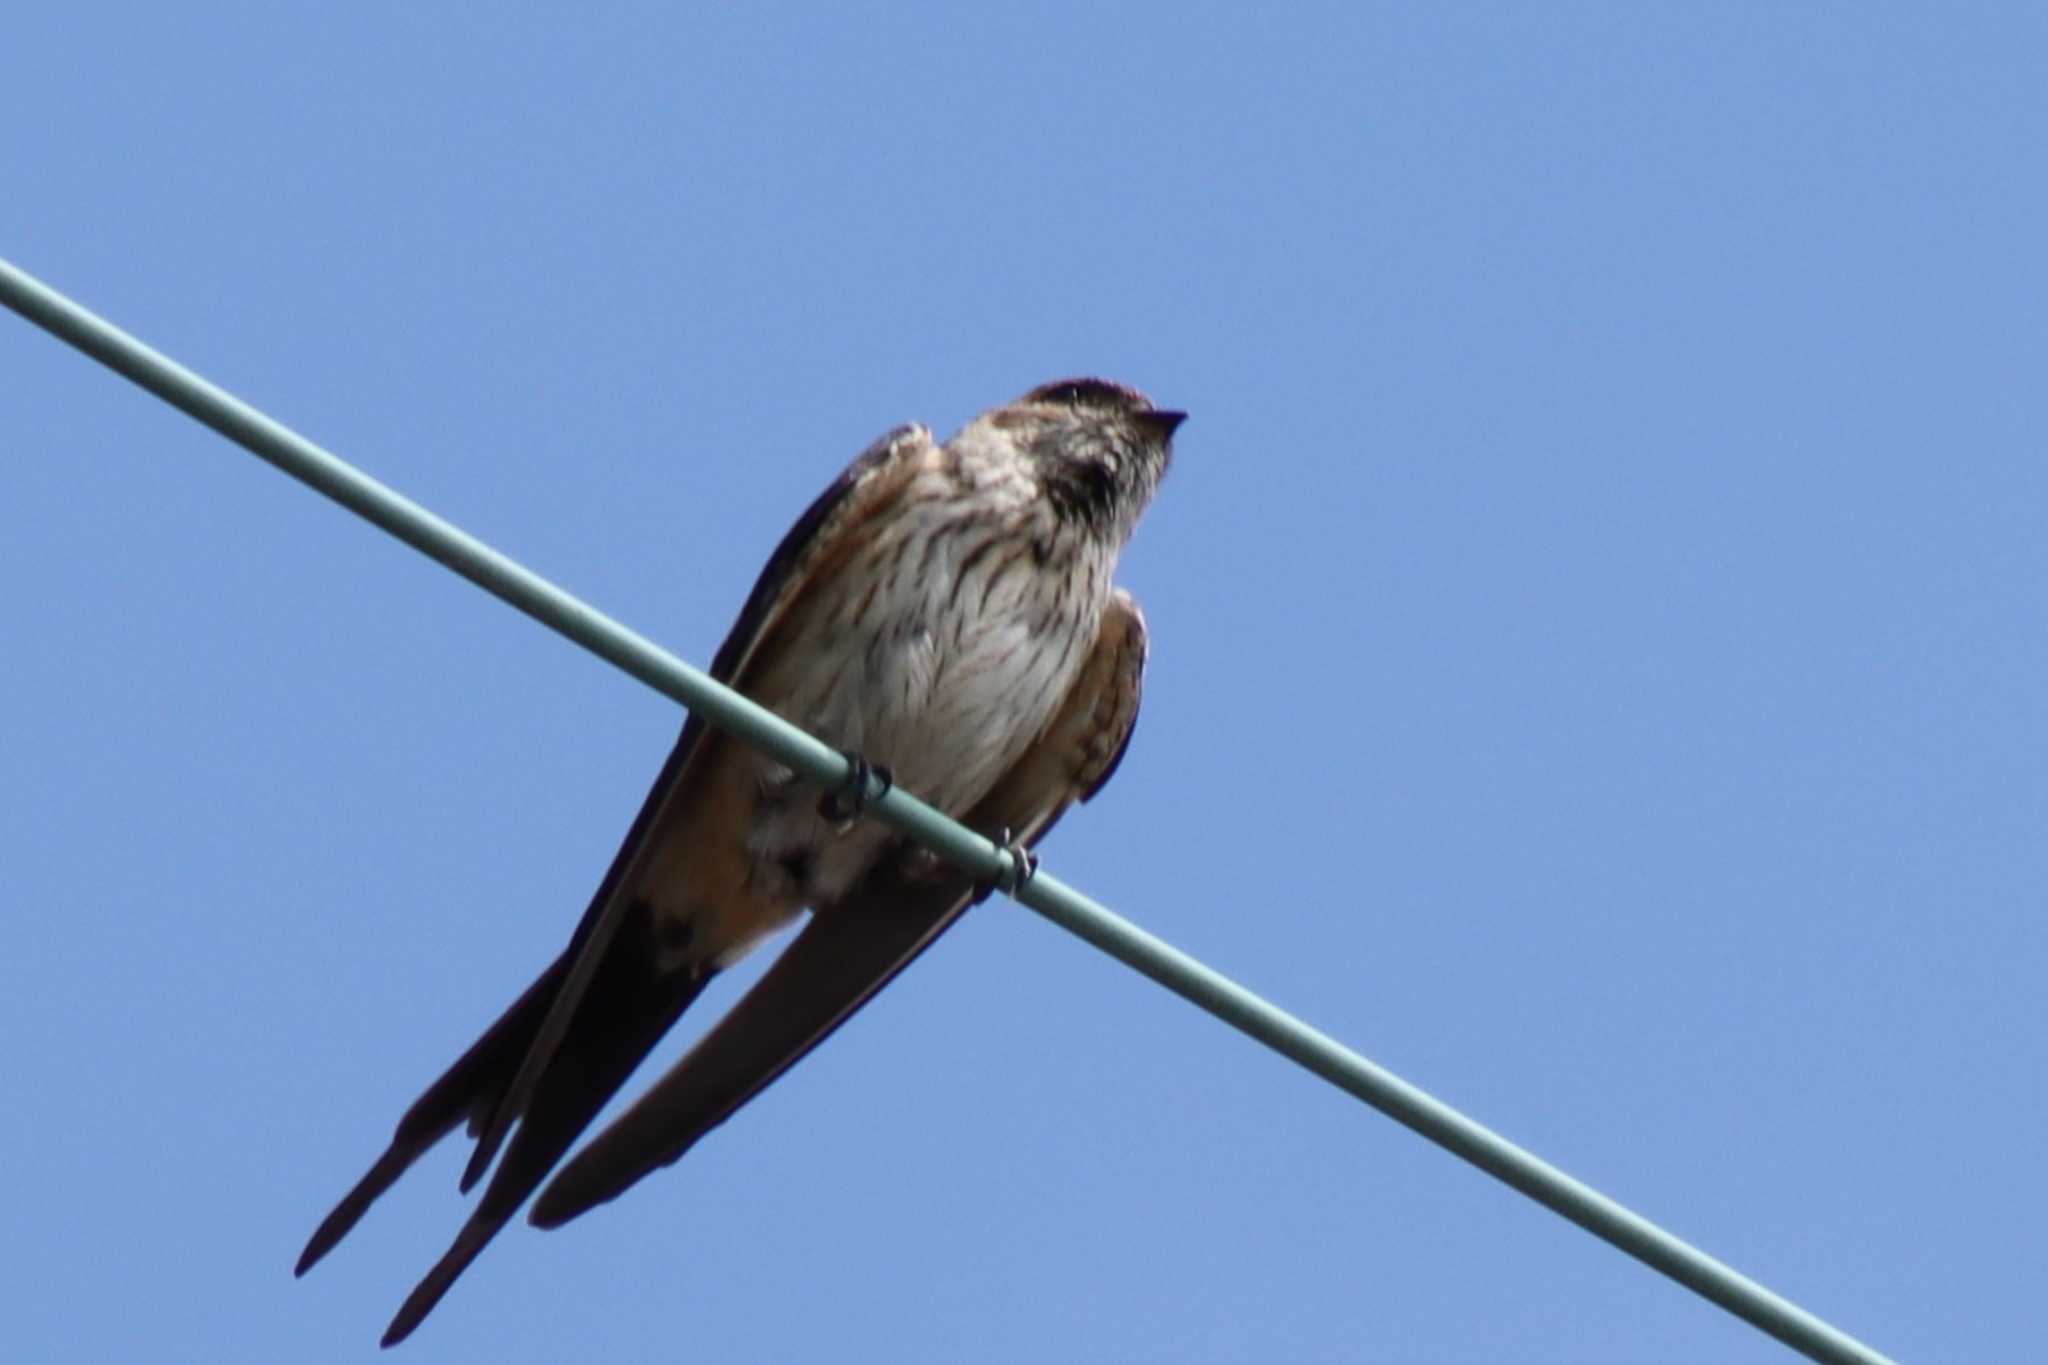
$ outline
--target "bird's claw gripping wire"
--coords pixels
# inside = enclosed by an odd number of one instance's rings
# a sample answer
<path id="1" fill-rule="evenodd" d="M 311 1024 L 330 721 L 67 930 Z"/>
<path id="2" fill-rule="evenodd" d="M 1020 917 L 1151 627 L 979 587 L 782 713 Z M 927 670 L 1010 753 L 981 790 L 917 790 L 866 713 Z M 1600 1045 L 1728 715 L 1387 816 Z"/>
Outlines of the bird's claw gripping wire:
<path id="1" fill-rule="evenodd" d="M 864 812 L 868 805 L 886 795 L 894 786 L 893 775 L 888 767 L 872 764 L 861 754 L 850 750 L 841 752 L 849 764 L 848 774 L 840 785 L 828 791 L 819 801 L 818 810 L 822 818 L 835 823 L 850 821 Z M 870 797 L 868 786 L 871 777 L 880 781 L 880 790 Z"/>
<path id="2" fill-rule="evenodd" d="M 987 899 L 997 889 L 1013 896 L 1035 876 L 1040 864 L 1038 856 L 1014 838 L 1010 829 L 1006 826 L 1000 829 L 993 840 L 999 851 L 1009 856 L 1009 861 L 1003 872 L 976 884 L 976 903 Z"/>

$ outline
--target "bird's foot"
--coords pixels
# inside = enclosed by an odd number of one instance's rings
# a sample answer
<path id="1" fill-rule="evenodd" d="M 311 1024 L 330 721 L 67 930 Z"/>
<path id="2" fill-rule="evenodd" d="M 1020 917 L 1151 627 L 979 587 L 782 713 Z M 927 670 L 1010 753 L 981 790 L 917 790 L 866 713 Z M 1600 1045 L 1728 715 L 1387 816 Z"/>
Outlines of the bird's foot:
<path id="1" fill-rule="evenodd" d="M 1010 861 L 1002 873 L 976 883 L 976 903 L 986 899 L 998 889 L 1012 896 L 1034 877 L 1039 867 L 1040 861 L 1037 855 L 1014 838 L 1009 828 L 1005 825 L 992 840 L 999 851 L 1008 855 Z"/>
<path id="2" fill-rule="evenodd" d="M 872 764 L 862 755 L 851 750 L 842 752 L 849 764 L 849 772 L 840 785 L 827 792 L 819 801 L 818 810 L 821 817 L 834 823 L 850 822 L 864 812 L 869 804 L 885 795 L 893 788 L 894 780 L 890 768 Z M 879 780 L 880 789 L 871 796 L 868 789 L 871 778 Z"/>

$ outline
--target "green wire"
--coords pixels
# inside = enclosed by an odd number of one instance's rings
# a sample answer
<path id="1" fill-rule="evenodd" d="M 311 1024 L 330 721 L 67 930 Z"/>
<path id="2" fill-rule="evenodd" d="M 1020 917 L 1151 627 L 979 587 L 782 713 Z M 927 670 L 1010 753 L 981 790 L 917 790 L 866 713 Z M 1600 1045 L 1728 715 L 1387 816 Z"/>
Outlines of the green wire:
<path id="1" fill-rule="evenodd" d="M 853 777 L 848 758 L 200 377 L 0 259 L 0 303 L 508 603 L 821 785 L 839 786 Z M 1830 1365 L 1891 1365 L 1888 1358 L 1454 1110 L 1040 870 L 1014 894 L 1022 903 L 1203 1009 L 1803 1354 Z M 1009 853 L 912 797 L 871 777 L 866 810 L 977 877 L 1007 883 L 1014 874 Z"/>

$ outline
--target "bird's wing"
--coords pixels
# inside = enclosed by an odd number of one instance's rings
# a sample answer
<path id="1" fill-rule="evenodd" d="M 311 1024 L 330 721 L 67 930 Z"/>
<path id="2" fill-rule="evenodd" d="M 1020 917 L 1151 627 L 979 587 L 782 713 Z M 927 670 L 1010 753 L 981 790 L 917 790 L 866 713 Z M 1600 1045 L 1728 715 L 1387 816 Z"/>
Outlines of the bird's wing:
<path id="1" fill-rule="evenodd" d="M 681 833 L 707 850 L 702 880 L 713 883 L 712 858 L 734 859 L 745 832 L 731 826 L 747 817 L 743 802 L 698 802 L 690 797 L 716 781 L 710 770 L 732 741 L 708 728 L 693 714 L 571 941 L 571 963 L 514 1075 L 482 1127 L 461 1186 L 466 1192 L 489 1166 L 513 1119 L 523 1117 L 535 1086 L 550 1063 L 623 921 L 636 903 L 628 891 L 648 849 Z M 909 424 L 892 431 L 868 448 L 814 501 L 777 546 L 713 661 L 712 676 L 746 694 L 765 642 L 787 635 L 790 616 L 799 615 L 808 590 L 832 572 L 855 548 L 853 529 L 886 512 L 933 446 L 928 430 Z"/>
<path id="2" fill-rule="evenodd" d="M 565 949 L 488 1030 L 405 1112 L 387 1149 L 317 1228 L 296 1266 L 301 1275 L 322 1258 L 420 1155 L 464 1121 L 480 1141 L 461 1182 L 467 1191 L 488 1168 L 514 1119 L 522 1120 L 514 1162 L 508 1157 L 443 1266 L 442 1291 L 525 1198 L 709 977 L 655 972 L 647 903 L 632 893 L 650 847 L 690 832 L 690 822 L 718 824 L 731 804 L 697 801 L 708 759 L 731 743 L 692 714 Z M 914 426 L 893 430 L 858 457 L 805 512 L 774 552 L 712 664 L 711 675 L 746 692 L 761 642 L 783 632 L 808 587 L 843 556 L 847 529 L 887 509 L 933 446 L 928 431 Z M 601 977 L 605 1008 L 580 1015 L 578 1007 Z M 576 1067 L 552 1065 L 571 1037 Z M 551 1076 L 544 1103 L 536 1103 L 537 1089 Z"/>
<path id="3" fill-rule="evenodd" d="M 747 995 L 648 1092 L 565 1166 L 536 1200 L 529 1219 L 539 1227 L 554 1227 L 616 1196 L 653 1170 L 674 1161 L 833 1032 L 942 934 L 976 897 L 970 877 L 906 851 L 882 861 L 838 903 L 818 914 Z M 1144 620 L 1131 596 L 1119 589 L 1110 598 L 1093 650 L 1052 723 L 965 818 L 967 825 L 992 836 L 1004 830 L 1028 846 L 1040 840 L 1073 803 L 1092 797 L 1116 770 L 1138 718 L 1146 644 Z"/>

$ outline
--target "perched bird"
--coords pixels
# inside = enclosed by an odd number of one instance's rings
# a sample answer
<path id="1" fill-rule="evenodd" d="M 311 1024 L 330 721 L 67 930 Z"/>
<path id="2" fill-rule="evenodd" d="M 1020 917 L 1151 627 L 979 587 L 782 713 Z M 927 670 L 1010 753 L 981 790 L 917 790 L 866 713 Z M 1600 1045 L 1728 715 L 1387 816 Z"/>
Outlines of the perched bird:
<path id="1" fill-rule="evenodd" d="M 710 674 L 868 765 L 982 833 L 1030 849 L 1072 803 L 1090 798 L 1116 769 L 1136 721 L 1147 641 L 1142 614 L 1111 578 L 1119 553 L 1162 479 L 1182 413 L 1157 409 L 1139 392 L 1099 379 L 1050 383 L 978 417 L 942 445 L 918 424 L 897 428 L 861 454 L 807 510 L 774 552 L 713 663 Z M 931 943 L 985 890 L 859 812 L 857 801 L 826 793 L 692 715 L 563 953 L 402 1117 L 387 1150 L 314 1232 L 295 1269 L 301 1275 L 330 1250 L 413 1161 L 460 1123 L 478 1140 L 460 1187 L 469 1191 L 504 1153 L 469 1220 L 392 1320 L 382 1344 L 402 1341 L 545 1178 L 603 1105 L 714 976 L 808 906 L 812 920 L 757 984 L 633 1106 L 555 1174 L 528 1215 L 538 1227 L 556 1227 L 672 1162 L 826 1037 Z"/>

